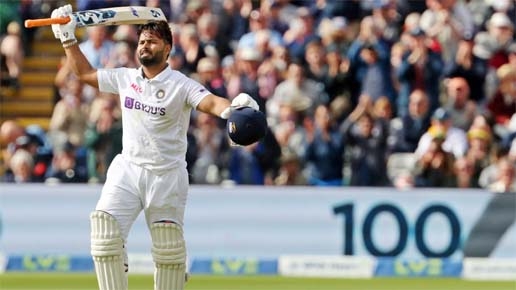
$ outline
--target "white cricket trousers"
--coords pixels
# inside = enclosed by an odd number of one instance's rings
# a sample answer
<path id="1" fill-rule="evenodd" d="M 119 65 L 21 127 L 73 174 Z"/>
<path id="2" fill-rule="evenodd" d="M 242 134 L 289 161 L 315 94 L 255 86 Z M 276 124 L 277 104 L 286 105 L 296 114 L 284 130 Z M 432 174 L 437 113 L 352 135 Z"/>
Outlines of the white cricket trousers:
<path id="1" fill-rule="evenodd" d="M 113 160 L 108 170 L 106 181 L 103 187 L 100 198 L 96 206 L 96 210 L 107 212 L 117 220 L 121 228 L 122 238 L 126 241 L 131 227 L 137 217 L 142 210 L 144 211 L 146 220 L 148 226 L 157 221 L 167 220 L 172 221 L 182 226 L 183 222 L 189 184 L 187 168 L 174 168 L 161 175 L 125 160 L 123 156 L 119 153 Z"/>

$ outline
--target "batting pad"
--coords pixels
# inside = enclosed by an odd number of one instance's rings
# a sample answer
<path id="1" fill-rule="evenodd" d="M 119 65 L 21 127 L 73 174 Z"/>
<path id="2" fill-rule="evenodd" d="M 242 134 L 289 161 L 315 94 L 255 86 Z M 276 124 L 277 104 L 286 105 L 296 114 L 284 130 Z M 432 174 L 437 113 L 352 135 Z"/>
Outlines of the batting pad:
<path id="1" fill-rule="evenodd" d="M 90 215 L 91 227 L 91 254 L 93 258 L 98 282 L 100 290 L 123 290 L 127 289 L 127 276 L 125 272 L 124 259 L 123 241 L 118 223 L 112 215 L 101 211 L 95 211 Z"/>
<path id="2" fill-rule="evenodd" d="M 186 251 L 182 228 L 178 224 L 159 222 L 157 223 L 153 223 L 150 228 L 152 240 L 152 254 L 156 269 L 154 278 L 155 290 L 183 290 L 185 282 L 186 256 Z"/>

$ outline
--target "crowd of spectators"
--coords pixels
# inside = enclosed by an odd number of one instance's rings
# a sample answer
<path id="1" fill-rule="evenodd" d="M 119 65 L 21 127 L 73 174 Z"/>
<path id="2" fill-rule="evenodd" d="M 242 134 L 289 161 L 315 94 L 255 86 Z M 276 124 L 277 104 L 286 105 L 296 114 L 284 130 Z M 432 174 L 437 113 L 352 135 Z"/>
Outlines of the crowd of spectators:
<path id="1" fill-rule="evenodd" d="M 516 3 L 511 0 L 368 0 L 362 1 L 296 0 L 169 0 L 165 1 L 118 0 L 108 1 L 78 0 L 76 10 L 83 10 L 113 6 L 144 5 L 162 8 L 172 26 L 174 47 L 168 60 L 171 67 L 197 80 L 212 92 L 231 99 L 241 92 L 251 94 L 268 118 L 269 131 L 264 139 L 250 146 L 235 147 L 228 144 L 224 121 L 194 111 L 191 116 L 187 160 L 192 184 L 218 184 L 222 182 L 263 185 L 365 186 L 484 188 L 498 192 L 516 192 Z M 63 62 L 56 77 L 56 104 L 48 132 L 31 127 L 24 128 L 11 121 L 5 121 L 0 129 L 2 141 L 7 147 L 3 152 L 5 182 L 103 182 L 109 161 L 121 150 L 120 106 L 118 96 L 102 94 L 79 83 Z M 80 46 L 94 67 L 139 66 L 135 56 L 135 26 L 89 27 Z"/>

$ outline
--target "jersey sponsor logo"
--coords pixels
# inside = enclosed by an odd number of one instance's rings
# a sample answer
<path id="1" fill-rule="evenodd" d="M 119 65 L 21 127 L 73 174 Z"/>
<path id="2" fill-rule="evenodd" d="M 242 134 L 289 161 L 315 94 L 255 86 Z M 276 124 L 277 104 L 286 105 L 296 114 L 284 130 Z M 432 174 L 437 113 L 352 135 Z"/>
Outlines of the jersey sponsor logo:
<path id="1" fill-rule="evenodd" d="M 143 89 L 141 87 L 134 83 L 130 83 L 132 84 L 130 85 L 132 89 L 133 89 L 137 92 L 141 94 L 143 91 Z"/>
<path id="2" fill-rule="evenodd" d="M 162 107 L 156 107 L 148 105 L 134 99 L 134 98 L 129 97 L 125 96 L 124 106 L 129 109 L 133 109 L 143 111 L 150 114 L 164 116 L 166 112 L 166 108 Z"/>

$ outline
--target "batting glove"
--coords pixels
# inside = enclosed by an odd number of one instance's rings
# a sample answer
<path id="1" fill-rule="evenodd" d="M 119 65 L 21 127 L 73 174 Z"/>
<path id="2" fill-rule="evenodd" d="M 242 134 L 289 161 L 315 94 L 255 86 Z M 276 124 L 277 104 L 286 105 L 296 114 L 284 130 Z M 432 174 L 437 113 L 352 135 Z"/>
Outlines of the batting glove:
<path id="1" fill-rule="evenodd" d="M 77 41 L 75 34 L 76 22 L 74 17 L 72 14 L 72 7 L 69 3 L 68 5 L 63 6 L 53 10 L 51 14 L 51 18 L 57 18 L 69 16 L 71 20 L 67 23 L 62 25 L 56 24 L 52 24 L 52 28 L 55 38 L 60 39 L 62 43 L 68 43 Z"/>
<path id="2" fill-rule="evenodd" d="M 256 110 L 259 110 L 259 106 L 255 100 L 249 95 L 245 93 L 239 93 L 232 101 L 230 107 L 226 108 L 220 115 L 220 117 L 224 119 L 228 119 L 230 115 L 236 108 L 243 107 L 250 107 Z"/>

